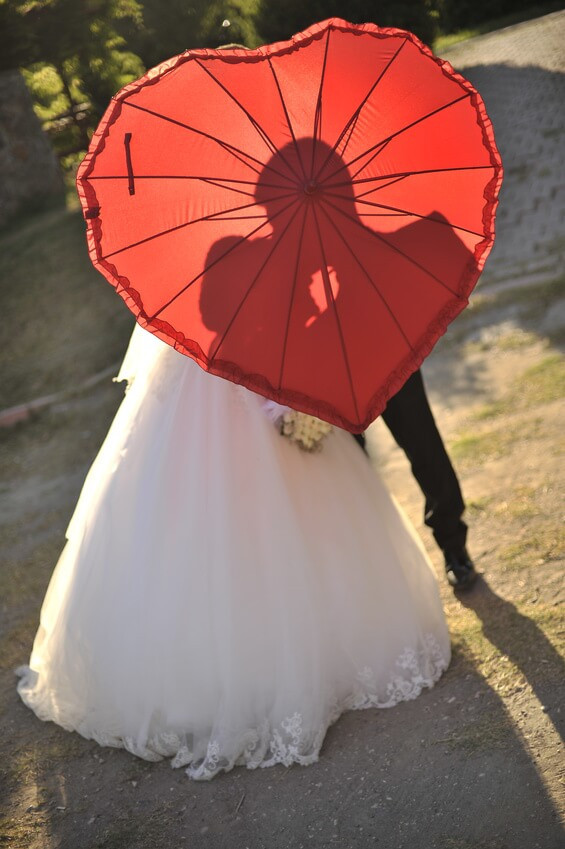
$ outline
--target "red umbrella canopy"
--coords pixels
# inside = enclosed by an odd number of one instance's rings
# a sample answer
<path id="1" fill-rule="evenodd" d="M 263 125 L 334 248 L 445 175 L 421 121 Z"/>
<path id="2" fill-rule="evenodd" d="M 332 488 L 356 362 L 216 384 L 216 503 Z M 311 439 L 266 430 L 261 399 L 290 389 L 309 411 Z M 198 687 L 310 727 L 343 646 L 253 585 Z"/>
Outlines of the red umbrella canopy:
<path id="1" fill-rule="evenodd" d="M 503 169 L 482 99 L 472 86 L 409 32 L 330 19 L 295 36 L 291 41 L 255 49 L 190 50 L 157 67 L 113 97 L 79 170 L 77 184 L 87 224 L 90 258 L 126 301 L 139 323 L 214 374 L 242 384 L 263 395 L 353 431 L 363 431 L 426 356 L 449 323 L 464 307 L 493 244 L 495 210 Z"/>

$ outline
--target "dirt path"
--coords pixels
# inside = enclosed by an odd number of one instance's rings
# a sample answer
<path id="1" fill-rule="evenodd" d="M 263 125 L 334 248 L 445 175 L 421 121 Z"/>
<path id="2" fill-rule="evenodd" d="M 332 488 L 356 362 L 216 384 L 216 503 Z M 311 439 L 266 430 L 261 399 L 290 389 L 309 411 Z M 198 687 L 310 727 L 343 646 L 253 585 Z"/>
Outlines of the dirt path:
<path id="1" fill-rule="evenodd" d="M 559 491 L 563 492 L 563 464 L 558 462 L 563 364 L 548 342 L 526 331 L 506 330 L 488 342 L 469 342 L 443 346 L 429 362 L 426 374 L 437 414 L 458 464 L 469 505 L 472 551 L 486 579 L 469 595 L 457 600 L 444 582 L 442 589 L 454 645 L 454 663 L 436 689 L 391 711 L 370 711 L 344 716 L 329 733 L 320 763 L 310 768 L 251 773 L 238 770 L 206 786 L 195 785 L 165 764 L 147 765 L 122 752 L 105 750 L 51 725 L 42 726 L 16 699 L 12 669 L 26 659 L 45 585 L 63 541 L 64 528 L 86 470 L 119 401 L 120 388 L 106 384 L 13 430 L 0 456 L 10 490 L 9 509 L 2 512 L 2 543 L 8 556 L 2 567 L 2 665 L 0 695 L 4 733 L 1 744 L 5 818 L 0 827 L 4 845 L 29 849 L 188 846 L 202 847 L 399 846 L 450 849 L 560 847 L 557 810 L 563 804 L 559 736 L 563 731 L 564 666 L 557 653 L 563 543 Z M 421 525 L 421 500 L 403 459 L 379 422 L 370 435 L 375 461 L 415 523 Z M 441 576 L 441 563 L 425 529 L 421 530 Z"/>
<path id="2" fill-rule="evenodd" d="M 43 593 L 64 539 L 64 530 L 86 472 L 121 398 L 121 389 L 108 381 L 41 413 L 37 418 L 0 433 L 0 715 L 0 846 L 29 849 L 144 849 L 185 846 L 194 849 L 300 849 L 304 847 L 435 849 L 556 849 L 564 845 L 565 778 L 562 767 L 565 706 L 562 620 L 564 541 L 563 401 L 565 374 L 562 350 L 565 322 L 563 281 L 558 271 L 563 246 L 555 239 L 538 243 L 525 224 L 520 233 L 531 247 L 518 255 L 505 245 L 519 225 L 517 207 L 532 197 L 511 165 L 520 157 L 506 122 L 504 94 L 487 72 L 480 89 L 502 108 L 495 124 L 511 172 L 505 190 L 513 205 L 501 218 L 499 247 L 471 308 L 460 317 L 426 364 L 425 375 L 438 420 L 460 473 L 468 505 L 471 551 L 485 577 L 470 594 L 456 598 L 443 580 L 441 560 L 421 522 L 422 501 L 405 462 L 379 421 L 371 428 L 370 443 L 374 461 L 423 536 L 440 577 L 454 648 L 453 664 L 435 689 L 389 711 L 365 711 L 346 715 L 329 731 L 319 763 L 310 767 L 248 772 L 238 769 L 207 784 L 195 784 L 166 763 L 146 764 L 121 751 L 107 750 L 37 719 L 20 704 L 15 692 L 14 667 L 27 660 Z M 534 91 L 546 73 L 546 100 L 557 88 L 556 70 L 535 59 L 549 32 L 565 24 L 561 14 L 480 38 L 451 51 L 451 62 L 484 70 L 489 61 L 529 70 Z M 536 114 L 537 127 L 530 128 L 551 160 L 555 133 L 545 135 Z M 529 97 L 525 76 L 520 76 L 523 97 Z M 555 130 L 555 112 L 550 109 L 549 128 Z M 511 64 L 517 50 L 521 63 Z"/>

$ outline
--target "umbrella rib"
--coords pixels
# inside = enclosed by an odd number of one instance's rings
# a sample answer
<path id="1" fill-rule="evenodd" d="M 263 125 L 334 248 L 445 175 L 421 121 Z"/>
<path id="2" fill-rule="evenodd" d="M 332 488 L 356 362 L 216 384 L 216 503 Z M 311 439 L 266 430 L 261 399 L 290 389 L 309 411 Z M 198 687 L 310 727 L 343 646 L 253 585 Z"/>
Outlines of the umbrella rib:
<path id="1" fill-rule="evenodd" d="M 291 207 L 297 200 L 294 200 L 282 209 L 270 216 L 270 218 L 259 225 L 247 234 L 241 238 L 216 259 L 207 266 L 178 292 L 157 310 L 152 316 L 147 319 L 151 321 L 161 314 L 170 305 L 213 267 L 244 242 L 251 238 L 255 234 L 285 211 Z"/>
<path id="2" fill-rule="evenodd" d="M 231 318 L 219 342 L 216 346 L 213 353 L 209 358 L 210 363 L 214 360 L 220 348 L 223 344 L 234 323 L 241 311 L 247 299 L 266 266 L 294 220 L 301 206 L 305 204 L 303 200 L 292 214 L 289 220 L 272 246 L 264 261 L 257 272 L 245 294 Z"/>
<path id="3" fill-rule="evenodd" d="M 391 142 L 386 140 L 378 144 L 372 155 L 355 173 L 351 175 L 350 180 L 352 185 L 355 181 L 355 177 L 375 159 L 386 147 Z M 351 133 L 347 140 L 346 146 L 340 155 L 342 160 L 348 143 L 349 143 L 351 137 Z M 374 149 L 372 148 L 368 151 L 363 153 L 361 157 L 366 155 L 367 152 L 369 153 Z M 330 176 L 334 176 L 341 168 L 334 172 Z M 325 181 L 321 182 L 325 185 Z"/>
<path id="4" fill-rule="evenodd" d="M 315 153 L 318 136 L 318 132 L 321 132 L 322 108 L 322 92 L 326 69 L 330 35 L 331 31 L 331 26 L 326 31 L 326 42 L 324 52 L 324 56 L 319 88 L 316 104 L 313 132 L 313 140 L 311 162 L 310 173 L 310 177 L 312 177 L 314 169 Z"/>
<path id="5" fill-rule="evenodd" d="M 142 106 L 132 103 L 125 99 L 122 103 L 130 107 L 154 116 L 163 120 L 207 138 L 215 142 L 231 153 L 235 152 L 247 157 L 262 167 L 264 167 L 264 163 L 232 145 L 202 130 L 199 130 L 185 123 Z M 261 173 L 248 163 L 244 162 L 249 167 L 257 173 Z"/>
<path id="6" fill-rule="evenodd" d="M 380 174 L 374 177 L 363 177 L 359 180 L 345 180 L 341 183 L 324 183 L 327 187 L 332 189 L 338 186 L 348 186 L 352 184 L 356 186 L 362 183 L 372 183 L 378 180 L 387 180 L 393 177 L 417 177 L 421 174 L 437 174 L 455 171 L 482 171 L 494 167 L 491 165 L 454 165 L 449 168 L 423 168 L 419 171 L 397 171 L 392 174 Z"/>
<path id="7" fill-rule="evenodd" d="M 230 186 L 225 186 L 223 182 L 218 182 L 223 178 L 217 178 L 219 179 L 201 177 L 200 180 L 211 185 L 224 189 L 251 197 L 255 197 L 255 191 L 245 191 L 241 189 L 237 189 Z M 262 183 L 262 188 L 272 188 L 287 192 L 290 186 L 280 186 L 272 184 Z M 277 199 L 277 197 L 273 197 L 266 200 L 265 204 Z M 290 194 L 285 194 L 280 197 L 286 197 Z M 257 186 L 257 183 L 250 183 L 254 186 Z M 258 205 L 264 205 L 263 203 Z"/>
<path id="8" fill-rule="evenodd" d="M 400 45 L 395 53 L 388 62 L 363 99 L 346 123 L 332 148 L 321 167 L 317 173 L 315 178 L 316 182 L 320 180 L 320 176 L 333 155 L 336 151 L 341 141 L 352 123 L 356 122 L 364 106 L 378 85 L 398 56 L 409 39 L 405 38 Z"/>
<path id="9" fill-rule="evenodd" d="M 229 186 L 223 185 L 227 182 L 250 185 L 256 187 L 258 182 L 254 181 L 231 180 L 227 178 L 219 177 L 197 177 L 196 179 L 216 185 L 222 188 L 225 188 L 229 190 L 236 191 Z M 262 182 L 261 185 L 264 188 L 272 188 L 283 191 L 287 191 L 291 187 L 288 185 L 284 185 L 284 186 Z M 249 194 L 254 196 L 255 192 L 250 192 Z"/>
<path id="10" fill-rule="evenodd" d="M 254 186 L 256 185 L 256 180 L 248 180 L 234 179 L 220 176 L 202 175 L 187 175 L 159 174 L 139 175 L 135 174 L 135 179 L 175 179 L 184 180 L 219 181 Z M 88 181 L 95 180 L 124 179 L 128 179 L 128 175 L 119 174 L 115 175 L 93 175 L 85 179 Z M 287 185 L 283 186 L 272 184 L 262 183 L 262 186 L 280 189 L 289 189 Z"/>
<path id="11" fill-rule="evenodd" d="M 352 176 L 352 179 L 355 179 L 359 173 L 361 173 L 372 162 L 377 158 L 388 145 L 392 139 L 388 139 L 383 143 L 377 146 L 377 148 L 372 154 L 369 159 L 364 162 L 355 172 Z"/>
<path id="12" fill-rule="evenodd" d="M 280 392 L 283 377 L 286 358 L 287 345 L 290 328 L 291 313 L 295 295 L 298 273 L 299 262 L 302 249 L 302 245 L 306 218 L 308 210 L 308 206 L 304 206 L 304 212 L 297 250 L 296 260 L 290 299 L 289 304 L 286 323 L 285 330 L 279 375 L 278 389 Z"/>
<path id="13" fill-rule="evenodd" d="M 313 204 L 312 209 L 315 222 L 318 240 L 323 262 L 322 269 L 325 286 L 329 294 L 337 326 L 339 338 L 353 402 L 357 419 L 358 422 L 360 418 L 349 361 L 347 354 L 343 333 L 335 299 L 329 278 L 327 268 L 328 266 L 325 253 L 318 219 L 315 206 Z"/>
<path id="14" fill-rule="evenodd" d="M 335 204 L 328 200 L 322 198 L 322 202 L 328 204 L 342 215 L 350 220 L 367 233 L 387 245 L 390 249 L 399 254 L 430 277 L 448 291 L 455 297 L 462 301 L 466 300 L 443 281 L 422 265 L 399 248 L 394 245 L 382 235 L 368 228 L 354 216 L 345 212 Z"/>
<path id="15" fill-rule="evenodd" d="M 220 182 L 212 178 L 201 178 L 201 181 L 209 185 L 212 185 L 222 189 L 241 194 L 245 196 L 252 197 L 256 196 L 254 191 L 246 191 L 242 189 L 236 188 L 232 186 L 227 186 Z"/>
<path id="16" fill-rule="evenodd" d="M 353 258 L 359 266 L 385 307 L 410 350 L 414 353 L 415 351 L 408 337 L 391 307 L 383 294 L 361 261 L 351 247 L 339 229 L 335 224 L 329 214 L 322 208 L 322 211 L 342 241 Z"/>
<path id="17" fill-rule="evenodd" d="M 401 176 L 390 180 L 387 182 L 373 188 L 367 190 L 358 195 L 355 196 L 355 199 L 358 200 L 367 195 L 377 192 L 398 182 L 405 180 L 406 178 L 405 176 Z"/>
<path id="18" fill-rule="evenodd" d="M 266 218 L 265 214 L 260 215 L 236 216 L 217 217 L 212 220 L 216 221 L 227 221 L 250 220 L 262 218 Z"/>
<path id="19" fill-rule="evenodd" d="M 267 163 L 262 162 L 251 155 L 246 153 L 233 145 L 214 136 L 185 123 L 142 106 L 132 103 L 128 100 L 122 100 L 122 104 L 149 114 L 209 139 L 217 144 L 256 173 L 259 174 L 262 172 L 240 157 L 246 157 L 262 167 L 260 169 L 268 169 L 275 172 L 279 176 L 288 181 L 288 176 L 283 174 L 275 169 Z"/>
<path id="20" fill-rule="evenodd" d="M 254 192 L 245 191 L 231 186 L 227 186 L 222 183 L 216 182 L 215 178 L 196 177 L 181 175 L 136 175 L 134 179 L 139 180 L 148 179 L 167 180 L 190 180 L 201 181 L 218 187 L 230 191 L 252 197 L 254 196 Z M 88 180 L 111 180 L 128 179 L 128 175 L 105 175 L 89 177 Z M 256 182 L 250 182 L 250 185 L 256 185 Z M 287 189 L 288 185 L 284 187 L 276 187 Z"/>
<path id="21" fill-rule="evenodd" d="M 493 165 L 466 166 L 458 166 L 443 168 L 415 170 L 379 175 L 372 177 L 362 178 L 358 180 L 352 179 L 346 180 L 339 183 L 324 183 L 325 188 L 334 188 L 343 186 L 356 185 L 399 177 L 408 177 L 416 175 L 457 171 L 493 169 Z"/>
<path id="22" fill-rule="evenodd" d="M 259 135 L 268 147 L 272 154 L 276 152 L 277 148 L 267 133 L 245 107 L 237 99 L 221 81 L 196 57 L 195 62 L 234 102 L 243 112 Z M 284 157 L 281 157 L 285 163 Z"/>
<path id="23" fill-rule="evenodd" d="M 339 154 L 343 159 L 343 155 L 344 156 L 350 141 L 356 128 L 359 116 L 357 115 L 351 124 L 349 129 L 347 132 L 347 137 L 343 148 Z"/>
<path id="24" fill-rule="evenodd" d="M 304 179 L 307 179 L 300 151 L 297 142 L 293 127 L 292 126 L 286 104 L 283 97 L 281 87 L 270 57 L 268 55 L 267 60 L 273 76 L 286 119 L 288 127 L 292 137 L 295 149 L 302 171 Z"/>
<path id="25" fill-rule="evenodd" d="M 257 185 L 256 181 L 233 180 L 228 178 L 185 175 L 136 175 L 135 180 L 190 180 L 199 181 L 213 185 L 226 190 L 246 195 L 252 197 L 255 195 L 255 191 L 246 191 L 224 184 L 227 182 L 253 186 Z M 101 175 L 89 177 L 88 180 L 128 180 L 128 175 Z M 283 186 L 272 184 L 262 183 L 262 187 L 278 189 L 282 191 L 287 191 L 290 187 L 287 185 Z"/>
<path id="26" fill-rule="evenodd" d="M 100 259 L 105 260 L 118 254 L 135 247 L 153 240 L 159 237 L 203 221 L 216 221 L 218 216 L 225 215 L 230 212 L 235 212 L 240 210 L 258 206 L 257 202 L 253 202 L 217 212 L 191 220 L 159 232 L 104 255 Z M 268 201 L 285 199 L 292 196 L 295 197 L 295 192 L 279 196 Z"/>
<path id="27" fill-rule="evenodd" d="M 397 137 L 410 129 L 442 111 L 454 105 L 471 96 L 471 92 L 466 93 L 419 118 L 387 137 L 383 139 L 347 163 L 344 163 L 324 179 L 328 180 L 344 169 L 348 169 L 354 163 L 374 150 L 389 143 L 393 139 Z M 365 164 L 357 173 L 362 170 L 368 163 Z M 377 154 L 382 151 L 377 151 Z"/>
<path id="28" fill-rule="evenodd" d="M 387 210 L 407 216 L 412 216 L 420 219 L 427 220 L 465 232 L 479 237 L 484 238 L 484 233 L 480 233 L 464 227 L 450 223 L 449 221 L 442 221 L 429 215 L 420 214 L 413 211 L 365 200 L 355 197 L 355 200 L 364 205 Z M 350 200 L 349 197 L 330 192 L 324 192 L 325 196 L 329 196 L 343 200 Z"/>

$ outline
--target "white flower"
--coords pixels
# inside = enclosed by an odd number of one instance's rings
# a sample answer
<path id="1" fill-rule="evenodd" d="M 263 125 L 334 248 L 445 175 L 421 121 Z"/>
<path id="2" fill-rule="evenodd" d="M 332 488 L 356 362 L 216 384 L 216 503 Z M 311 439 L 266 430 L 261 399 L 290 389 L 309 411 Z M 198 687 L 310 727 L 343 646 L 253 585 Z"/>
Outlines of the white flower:
<path id="1" fill-rule="evenodd" d="M 282 417 L 280 428 L 283 435 L 293 441 L 303 450 L 312 452 L 321 450 L 323 441 L 333 429 L 331 425 L 313 416 L 293 410 L 289 410 Z"/>

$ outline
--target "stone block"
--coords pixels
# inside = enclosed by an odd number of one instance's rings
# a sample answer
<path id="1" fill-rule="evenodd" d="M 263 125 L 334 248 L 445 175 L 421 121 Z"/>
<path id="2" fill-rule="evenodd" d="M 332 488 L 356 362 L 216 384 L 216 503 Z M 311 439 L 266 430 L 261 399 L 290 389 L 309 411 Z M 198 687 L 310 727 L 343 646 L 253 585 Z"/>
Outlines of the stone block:
<path id="1" fill-rule="evenodd" d="M 62 204 L 64 197 L 64 187 L 58 160 L 33 110 L 31 97 L 19 70 L 0 71 L 0 226 L 4 225 L 13 215 L 22 212 L 27 208 L 37 208 L 47 201 L 59 199 Z"/>

